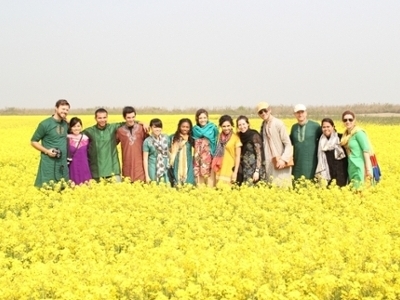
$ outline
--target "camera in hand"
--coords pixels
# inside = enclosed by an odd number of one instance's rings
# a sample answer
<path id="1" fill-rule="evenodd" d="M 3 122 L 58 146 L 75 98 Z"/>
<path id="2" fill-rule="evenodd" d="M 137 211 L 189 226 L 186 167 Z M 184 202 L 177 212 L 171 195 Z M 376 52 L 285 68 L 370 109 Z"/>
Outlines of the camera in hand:
<path id="1" fill-rule="evenodd" d="M 56 154 L 55 157 L 56 158 L 61 158 L 62 153 L 60 149 L 58 148 L 54 148 L 52 151 L 52 153 Z"/>

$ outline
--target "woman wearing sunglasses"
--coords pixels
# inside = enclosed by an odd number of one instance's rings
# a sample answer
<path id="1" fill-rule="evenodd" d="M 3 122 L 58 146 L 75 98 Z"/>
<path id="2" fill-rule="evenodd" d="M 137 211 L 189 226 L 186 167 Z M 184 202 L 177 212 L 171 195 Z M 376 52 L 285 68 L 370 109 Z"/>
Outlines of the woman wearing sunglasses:
<path id="1" fill-rule="evenodd" d="M 341 140 L 341 144 L 346 150 L 348 158 L 348 169 L 349 181 L 353 183 L 356 188 L 361 187 L 366 181 L 370 181 L 372 178 L 372 167 L 370 157 L 370 146 L 368 138 L 364 130 L 357 126 L 356 123 L 355 114 L 350 111 L 345 111 L 342 115 L 342 120 L 345 126 L 346 130 L 343 135 Z"/>

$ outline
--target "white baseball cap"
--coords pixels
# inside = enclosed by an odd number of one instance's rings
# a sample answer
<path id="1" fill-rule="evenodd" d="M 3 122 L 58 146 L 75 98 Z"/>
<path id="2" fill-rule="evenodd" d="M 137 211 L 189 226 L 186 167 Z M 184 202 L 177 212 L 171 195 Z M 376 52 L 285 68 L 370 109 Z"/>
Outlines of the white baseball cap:
<path id="1" fill-rule="evenodd" d="M 295 113 L 301 111 L 306 111 L 306 106 L 302 104 L 297 104 L 296 106 L 295 104 L 294 111 Z"/>

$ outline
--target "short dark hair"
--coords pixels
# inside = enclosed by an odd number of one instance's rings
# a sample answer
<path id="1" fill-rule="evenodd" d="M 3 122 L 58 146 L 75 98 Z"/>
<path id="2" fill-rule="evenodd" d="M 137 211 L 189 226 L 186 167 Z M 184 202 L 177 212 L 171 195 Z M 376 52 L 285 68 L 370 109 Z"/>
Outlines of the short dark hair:
<path id="1" fill-rule="evenodd" d="M 204 113 L 207 117 L 208 119 L 208 115 L 209 116 L 207 111 L 204 109 L 198 109 L 195 114 L 195 118 L 196 122 L 197 125 L 201 125 L 199 123 L 199 116 Z"/>
<path id="2" fill-rule="evenodd" d="M 66 106 L 70 107 L 70 105 L 67 100 L 63 99 L 61 99 L 57 101 L 55 105 L 55 107 L 63 106 L 68 105 Z"/>
<path id="3" fill-rule="evenodd" d="M 99 108 L 97 109 L 96 109 L 95 113 L 95 117 L 96 117 L 98 113 L 106 113 L 108 116 L 108 113 L 106 109 L 104 108 Z"/>
<path id="4" fill-rule="evenodd" d="M 163 128 L 163 125 L 161 120 L 157 118 L 155 118 L 151 120 L 150 123 L 150 127 Z"/>
<path id="5" fill-rule="evenodd" d="M 233 120 L 231 116 L 227 115 L 222 115 L 219 119 L 219 126 L 222 126 L 223 123 L 227 121 L 232 125 L 230 126 L 234 126 Z"/>
<path id="6" fill-rule="evenodd" d="M 127 114 L 134 113 L 135 113 L 136 116 L 136 110 L 131 106 L 125 106 L 122 111 L 123 117 L 125 118 Z"/>
<path id="7" fill-rule="evenodd" d="M 70 133 L 72 132 L 71 129 L 73 127 L 77 124 L 79 123 L 82 126 L 83 125 L 81 119 L 77 117 L 74 117 L 70 119 L 68 132 Z"/>

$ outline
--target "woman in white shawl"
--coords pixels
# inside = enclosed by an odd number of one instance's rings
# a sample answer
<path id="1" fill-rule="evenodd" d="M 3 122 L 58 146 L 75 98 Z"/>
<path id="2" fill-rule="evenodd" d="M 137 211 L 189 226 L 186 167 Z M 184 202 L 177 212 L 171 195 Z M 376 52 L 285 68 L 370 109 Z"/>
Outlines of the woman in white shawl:
<path id="1" fill-rule="evenodd" d="M 346 185 L 348 183 L 347 164 L 347 159 L 345 151 L 340 144 L 340 140 L 343 135 L 336 132 L 333 120 L 329 118 L 324 118 L 321 122 L 322 130 L 323 134 L 321 136 L 318 147 L 318 162 L 316 172 L 316 178 L 319 180 L 324 182 L 329 185 L 334 179 L 337 185 L 341 187 Z"/>

